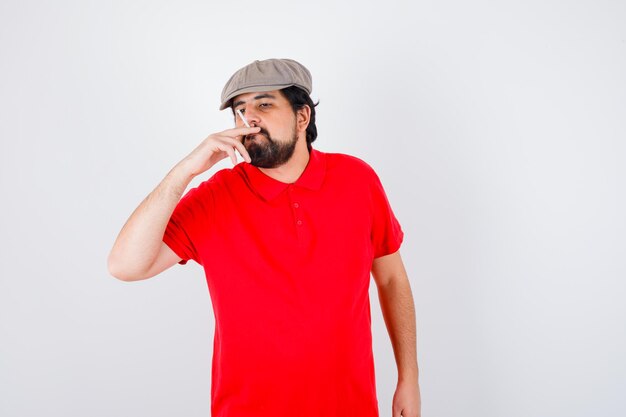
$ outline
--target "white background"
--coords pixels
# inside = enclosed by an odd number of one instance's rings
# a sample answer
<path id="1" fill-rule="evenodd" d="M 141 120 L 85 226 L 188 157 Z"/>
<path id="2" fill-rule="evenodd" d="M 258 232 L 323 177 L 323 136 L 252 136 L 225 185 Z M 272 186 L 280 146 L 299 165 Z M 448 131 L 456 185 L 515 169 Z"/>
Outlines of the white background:
<path id="1" fill-rule="evenodd" d="M 365 160 L 378 172 L 406 236 L 401 249 L 415 298 L 423 417 L 622 416 L 626 414 L 626 306 L 625 170 L 626 150 L 626 4 L 621 1 L 509 1 L 356 2 L 26 1 L 0 2 L 1 271 L 0 290 L 0 416 L 209 416 L 210 368 L 214 320 L 202 267 L 192 262 L 145 281 L 123 283 L 107 274 L 106 259 L 115 237 L 132 211 L 176 163 L 209 134 L 232 127 L 230 111 L 218 111 L 220 90 L 233 72 L 256 59 L 293 58 L 312 70 L 319 134 L 314 146 L 321 151 L 350 153 Z M 397 375 L 373 280 L 370 287 L 380 416 L 389 416 Z M 232 163 L 227 158 L 192 183 L 191 187 Z"/>

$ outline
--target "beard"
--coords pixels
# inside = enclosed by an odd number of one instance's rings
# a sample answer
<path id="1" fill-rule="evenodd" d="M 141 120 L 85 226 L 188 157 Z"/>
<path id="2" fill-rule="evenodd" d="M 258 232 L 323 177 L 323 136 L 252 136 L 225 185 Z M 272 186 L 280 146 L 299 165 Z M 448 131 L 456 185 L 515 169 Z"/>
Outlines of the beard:
<path id="1" fill-rule="evenodd" d="M 287 142 L 273 139 L 265 129 L 261 128 L 259 133 L 245 137 L 243 143 L 251 158 L 251 165 L 263 168 L 275 168 L 287 162 L 292 157 L 298 139 L 294 123 L 291 136 L 291 140 Z"/>

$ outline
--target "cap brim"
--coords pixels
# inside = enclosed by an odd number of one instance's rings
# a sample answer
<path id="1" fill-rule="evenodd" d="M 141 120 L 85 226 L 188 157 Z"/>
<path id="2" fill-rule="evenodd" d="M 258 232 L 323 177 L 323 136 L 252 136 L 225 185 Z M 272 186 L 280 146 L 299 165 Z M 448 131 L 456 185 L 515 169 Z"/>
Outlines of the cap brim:
<path id="1" fill-rule="evenodd" d="M 223 110 L 231 106 L 232 99 L 238 95 L 251 92 L 256 92 L 267 91 L 278 90 L 292 86 L 297 85 L 293 83 L 287 83 L 289 84 L 267 85 L 249 86 L 235 91 L 230 94 L 224 100 L 221 104 L 219 110 Z"/>

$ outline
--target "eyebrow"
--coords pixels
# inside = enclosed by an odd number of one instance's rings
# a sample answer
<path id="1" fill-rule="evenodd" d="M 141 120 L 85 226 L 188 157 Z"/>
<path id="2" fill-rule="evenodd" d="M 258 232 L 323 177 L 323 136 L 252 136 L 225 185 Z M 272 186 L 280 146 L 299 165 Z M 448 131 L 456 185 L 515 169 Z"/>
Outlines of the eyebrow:
<path id="1" fill-rule="evenodd" d="M 274 95 L 266 93 L 258 95 L 255 98 L 254 96 L 254 100 L 258 100 L 263 98 L 267 98 L 276 99 L 276 97 Z M 234 109 L 236 107 L 242 104 L 245 104 L 245 101 L 240 100 L 232 104 L 232 108 Z"/>

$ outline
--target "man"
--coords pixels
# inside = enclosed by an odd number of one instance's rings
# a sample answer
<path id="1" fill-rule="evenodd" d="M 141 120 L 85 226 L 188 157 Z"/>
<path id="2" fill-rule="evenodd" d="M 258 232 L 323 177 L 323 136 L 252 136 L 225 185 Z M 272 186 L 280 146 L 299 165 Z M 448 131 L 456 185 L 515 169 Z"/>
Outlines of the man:
<path id="1" fill-rule="evenodd" d="M 120 232 L 107 261 L 110 273 L 121 280 L 132 281 L 150 278 L 177 263 L 184 264 L 191 259 L 203 265 L 216 319 L 212 373 L 211 410 L 214 417 L 264 416 L 375 417 L 379 416 L 372 349 L 370 308 L 368 291 L 371 271 L 377 285 L 382 311 L 391 339 L 398 370 L 398 382 L 393 400 L 392 417 L 420 417 L 420 399 L 416 353 L 415 317 L 412 294 L 399 249 L 404 236 L 375 171 L 363 160 L 345 154 L 320 152 L 311 146 L 316 137 L 315 107 L 310 98 L 312 82 L 309 70 L 290 58 L 256 61 L 236 71 L 222 90 L 220 110 L 231 107 L 236 127 L 208 136 L 196 149 L 178 163 L 132 214 Z M 229 156 L 235 167 L 222 169 L 180 198 L 193 178 Z M 237 164 L 235 150 L 245 159 Z"/>

